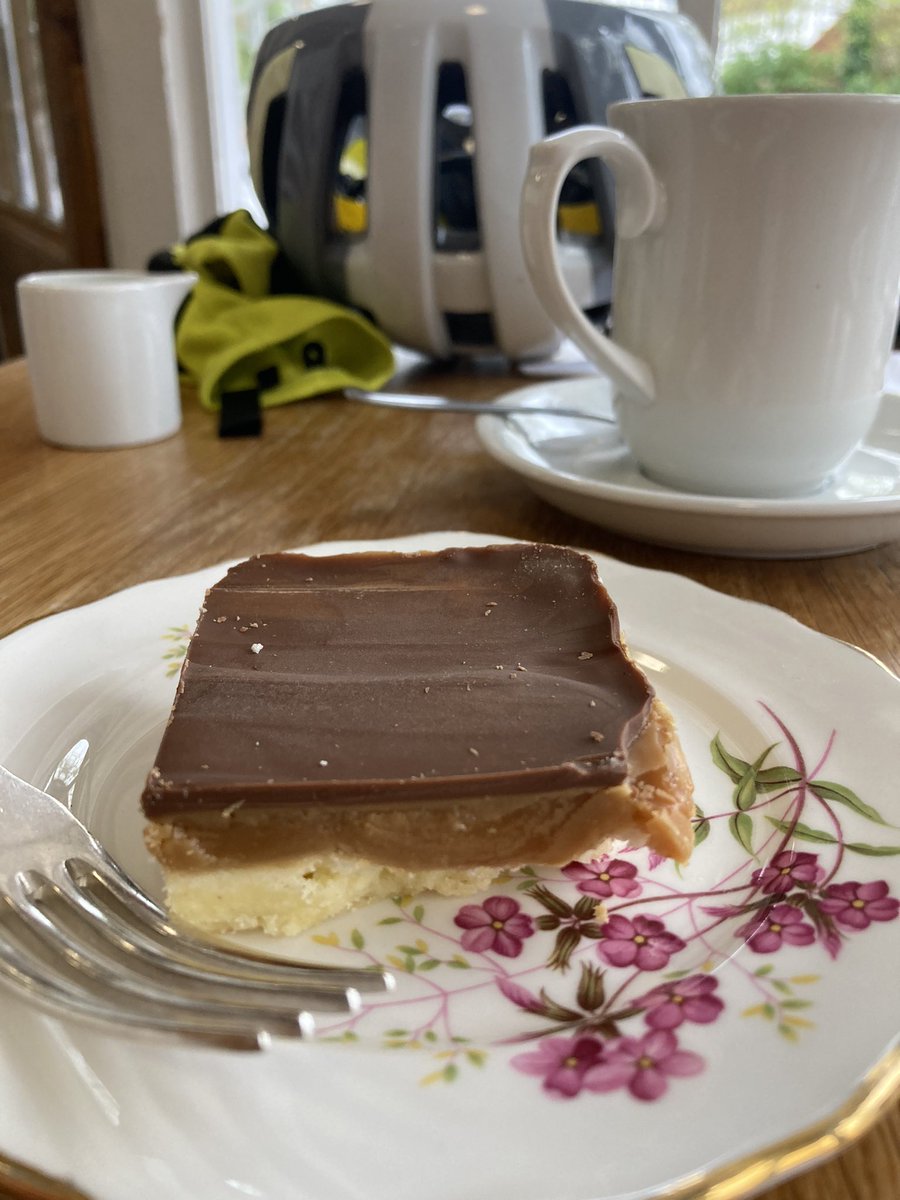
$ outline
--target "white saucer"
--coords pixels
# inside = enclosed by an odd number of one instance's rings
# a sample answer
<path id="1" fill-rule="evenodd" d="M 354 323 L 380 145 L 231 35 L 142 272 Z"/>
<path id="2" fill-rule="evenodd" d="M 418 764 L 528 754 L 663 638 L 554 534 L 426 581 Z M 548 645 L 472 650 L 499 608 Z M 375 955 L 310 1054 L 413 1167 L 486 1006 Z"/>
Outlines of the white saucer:
<path id="1" fill-rule="evenodd" d="M 900 537 L 900 395 L 884 393 L 879 414 L 863 446 L 853 454 L 831 485 L 814 496 L 786 499 L 747 499 L 680 492 L 645 478 L 614 426 L 547 413 L 507 417 L 489 415 L 478 417 L 477 430 L 484 448 L 498 461 L 523 477 L 538 495 L 567 512 L 621 534 L 671 547 L 736 556 L 775 558 L 823 557 L 860 551 Z M 503 397 L 542 406 L 576 407 L 612 415 L 612 387 L 602 375 L 535 384 Z"/>

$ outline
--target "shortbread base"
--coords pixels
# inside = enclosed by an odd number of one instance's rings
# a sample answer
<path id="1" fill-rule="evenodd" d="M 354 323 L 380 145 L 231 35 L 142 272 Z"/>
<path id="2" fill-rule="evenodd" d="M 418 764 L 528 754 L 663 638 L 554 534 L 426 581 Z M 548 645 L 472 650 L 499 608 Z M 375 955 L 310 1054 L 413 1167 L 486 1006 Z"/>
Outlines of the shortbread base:
<path id="1" fill-rule="evenodd" d="M 258 930 L 273 936 L 293 936 L 342 913 L 398 895 L 416 895 L 426 891 L 445 896 L 466 896 L 487 889 L 500 873 L 496 868 L 413 871 L 381 866 L 363 860 L 334 857 L 316 861 L 306 858 L 271 864 L 204 870 L 166 872 L 167 898 L 170 909 L 180 919 L 204 931 L 218 933 Z"/>

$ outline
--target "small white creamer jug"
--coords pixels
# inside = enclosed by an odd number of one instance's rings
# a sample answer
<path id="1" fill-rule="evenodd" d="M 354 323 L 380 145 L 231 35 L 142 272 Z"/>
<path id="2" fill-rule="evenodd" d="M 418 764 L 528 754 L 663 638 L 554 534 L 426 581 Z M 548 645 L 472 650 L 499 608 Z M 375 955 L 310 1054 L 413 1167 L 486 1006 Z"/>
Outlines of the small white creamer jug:
<path id="1" fill-rule="evenodd" d="M 174 317 L 197 277 L 189 272 L 153 273 L 111 270 L 67 270 L 31 274 L 17 281 L 18 301 L 39 434 L 44 440 L 62 447 L 99 449 L 138 445 L 168 438 L 180 428 L 181 412 L 174 341 Z"/>

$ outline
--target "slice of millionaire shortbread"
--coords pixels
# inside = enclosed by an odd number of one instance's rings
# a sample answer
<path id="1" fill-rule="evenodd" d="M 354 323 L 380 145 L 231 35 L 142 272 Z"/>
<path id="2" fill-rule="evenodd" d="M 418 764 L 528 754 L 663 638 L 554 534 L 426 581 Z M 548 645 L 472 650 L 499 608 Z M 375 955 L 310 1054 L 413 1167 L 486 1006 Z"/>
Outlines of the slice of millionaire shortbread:
<path id="1" fill-rule="evenodd" d="M 620 643 L 616 610 L 588 557 L 561 547 L 525 544 L 413 554 L 376 553 L 330 557 L 276 554 L 243 562 L 210 590 L 186 658 L 171 718 L 143 795 L 147 844 L 163 868 L 173 914 L 211 932 L 261 928 L 271 933 L 294 933 L 348 908 L 401 892 L 429 890 L 456 895 L 483 889 L 499 872 L 528 864 L 558 865 L 593 857 L 615 838 L 684 862 L 691 848 L 692 786 L 670 715 Z"/>

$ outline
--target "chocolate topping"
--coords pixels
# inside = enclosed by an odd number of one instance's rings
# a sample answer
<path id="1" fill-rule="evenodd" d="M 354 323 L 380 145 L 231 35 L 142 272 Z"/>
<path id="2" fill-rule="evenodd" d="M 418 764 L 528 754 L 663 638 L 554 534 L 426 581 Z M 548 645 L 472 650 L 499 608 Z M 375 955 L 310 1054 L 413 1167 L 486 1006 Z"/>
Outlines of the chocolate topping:
<path id="1" fill-rule="evenodd" d="M 174 709 L 141 802 L 148 818 L 245 806 L 260 807 L 426 802 L 466 796 L 540 793 L 551 789 L 611 786 L 626 778 L 625 752 L 645 725 L 653 694 L 648 682 L 620 648 L 616 611 L 588 557 L 563 548 L 528 544 L 414 554 L 375 553 L 329 557 L 281 554 L 257 557 L 235 567 L 210 590 L 187 655 Z"/>

